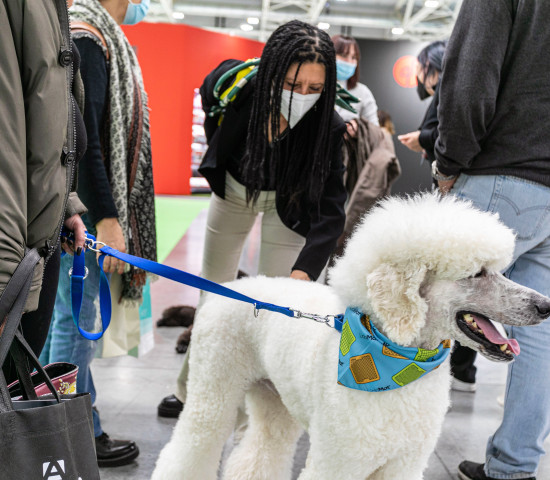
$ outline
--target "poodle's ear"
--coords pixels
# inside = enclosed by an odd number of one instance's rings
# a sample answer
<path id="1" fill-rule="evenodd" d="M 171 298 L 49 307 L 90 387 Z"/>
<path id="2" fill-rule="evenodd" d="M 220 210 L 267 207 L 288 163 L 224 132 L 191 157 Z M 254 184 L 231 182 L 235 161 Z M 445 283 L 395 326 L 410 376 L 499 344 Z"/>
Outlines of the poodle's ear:
<path id="1" fill-rule="evenodd" d="M 382 264 L 367 276 L 368 297 L 372 308 L 381 322 L 380 327 L 391 340 L 401 345 L 410 346 L 420 330 L 425 324 L 428 305 L 419 293 L 428 268 L 424 265 L 416 265 L 413 269 L 409 263 L 407 270 L 402 270 L 392 265 Z"/>

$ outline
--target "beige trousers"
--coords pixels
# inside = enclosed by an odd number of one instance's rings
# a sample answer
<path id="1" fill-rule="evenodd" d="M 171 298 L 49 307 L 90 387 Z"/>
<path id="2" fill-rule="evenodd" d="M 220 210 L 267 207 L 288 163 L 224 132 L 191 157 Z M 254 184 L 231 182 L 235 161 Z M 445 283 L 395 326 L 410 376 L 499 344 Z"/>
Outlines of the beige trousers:
<path id="1" fill-rule="evenodd" d="M 276 210 L 274 191 L 262 191 L 257 202 L 253 205 L 246 206 L 246 188 L 227 173 L 226 180 L 225 200 L 212 193 L 208 212 L 202 268 L 202 277 L 218 283 L 231 281 L 236 278 L 241 254 L 247 237 L 251 230 L 258 215 L 263 212 L 261 223 L 261 237 L 258 274 L 269 276 L 289 276 L 296 260 L 305 243 L 305 238 L 286 227 L 282 222 Z M 176 396 L 180 401 L 185 402 L 188 371 L 188 349 L 178 378 Z"/>

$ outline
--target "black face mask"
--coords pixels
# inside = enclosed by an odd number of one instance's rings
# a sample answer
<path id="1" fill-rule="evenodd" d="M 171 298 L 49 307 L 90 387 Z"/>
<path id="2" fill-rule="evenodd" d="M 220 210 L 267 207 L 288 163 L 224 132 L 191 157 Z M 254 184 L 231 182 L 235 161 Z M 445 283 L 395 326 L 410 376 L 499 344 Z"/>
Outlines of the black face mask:
<path id="1" fill-rule="evenodd" d="M 419 78 L 417 76 L 417 93 L 420 99 L 420 100 L 424 100 L 429 97 L 431 96 L 427 91 L 425 87 L 425 84 L 421 82 Z"/>

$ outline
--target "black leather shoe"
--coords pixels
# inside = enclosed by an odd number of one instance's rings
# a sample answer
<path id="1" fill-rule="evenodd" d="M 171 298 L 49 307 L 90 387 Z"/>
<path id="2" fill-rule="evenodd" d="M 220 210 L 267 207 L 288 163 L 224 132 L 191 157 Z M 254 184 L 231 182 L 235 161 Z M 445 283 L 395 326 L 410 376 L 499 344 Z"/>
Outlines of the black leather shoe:
<path id="1" fill-rule="evenodd" d="M 458 468 L 459 478 L 462 480 L 498 480 L 493 477 L 489 477 L 485 475 L 484 468 L 484 464 L 477 463 L 468 461 L 463 461 Z M 526 477 L 522 480 L 536 480 L 536 477 Z"/>
<path id="2" fill-rule="evenodd" d="M 173 418 L 177 418 L 183 409 L 184 404 L 174 395 L 170 395 L 165 397 L 158 406 L 158 416 L 163 417 Z"/>
<path id="3" fill-rule="evenodd" d="M 117 440 L 111 439 L 105 432 L 99 436 L 95 438 L 96 454 L 99 467 L 115 467 L 125 465 L 131 463 L 139 454 L 139 450 L 135 442 L 126 440 Z"/>

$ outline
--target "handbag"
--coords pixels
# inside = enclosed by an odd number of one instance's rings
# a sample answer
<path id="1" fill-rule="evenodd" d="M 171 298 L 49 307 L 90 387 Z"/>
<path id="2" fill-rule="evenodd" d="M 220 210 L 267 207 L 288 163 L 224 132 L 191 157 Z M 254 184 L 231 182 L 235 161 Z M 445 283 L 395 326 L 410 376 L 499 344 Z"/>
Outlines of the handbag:
<path id="1" fill-rule="evenodd" d="M 59 394 L 48 375 L 26 342 L 19 328 L 19 324 L 31 283 L 34 268 L 40 257 L 35 249 L 28 251 L 0 297 L 0 319 L 5 319 L 0 326 L 0 366 L 10 354 L 17 371 L 20 400 L 12 400 L 3 372 L 0 368 L 0 479 L 5 480 L 39 480 L 100 480 L 95 450 L 90 394 Z M 36 390 L 43 383 L 51 394 L 38 397 Z M 36 369 L 35 375 L 31 375 L 32 369 Z"/>
<path id="2" fill-rule="evenodd" d="M 55 362 L 44 366 L 44 369 L 51 380 L 52 384 L 59 394 L 69 394 L 76 393 L 76 383 L 78 370 L 78 366 L 65 362 Z M 31 375 L 34 390 L 38 397 L 50 394 L 50 390 L 45 382 L 41 382 L 41 379 L 36 370 Z M 10 396 L 13 400 L 19 400 L 23 397 L 19 380 L 17 380 L 8 385 Z"/>

